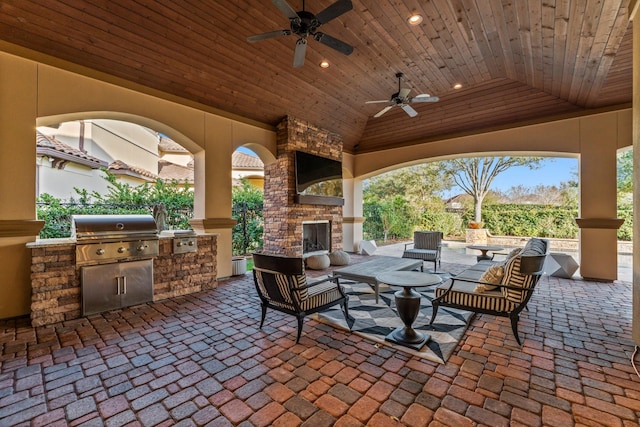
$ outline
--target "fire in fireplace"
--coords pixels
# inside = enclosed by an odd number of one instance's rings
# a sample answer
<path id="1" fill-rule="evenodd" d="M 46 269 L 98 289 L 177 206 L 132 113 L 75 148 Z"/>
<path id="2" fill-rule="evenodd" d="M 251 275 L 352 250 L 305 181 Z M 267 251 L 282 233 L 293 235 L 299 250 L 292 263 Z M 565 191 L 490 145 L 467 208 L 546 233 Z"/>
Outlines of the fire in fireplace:
<path id="1" fill-rule="evenodd" d="M 331 225 L 330 221 L 326 220 L 324 221 L 315 221 L 303 222 L 303 256 L 308 256 L 318 254 L 325 254 L 330 252 L 331 248 Z"/>

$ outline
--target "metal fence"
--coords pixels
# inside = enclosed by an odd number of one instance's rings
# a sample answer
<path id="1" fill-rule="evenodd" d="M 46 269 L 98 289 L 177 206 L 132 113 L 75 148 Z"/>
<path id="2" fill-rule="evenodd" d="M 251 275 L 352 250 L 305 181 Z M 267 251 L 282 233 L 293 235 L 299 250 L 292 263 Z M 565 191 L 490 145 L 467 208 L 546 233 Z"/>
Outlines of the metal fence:
<path id="1" fill-rule="evenodd" d="M 233 255 L 244 255 L 263 247 L 263 203 L 243 202 L 234 203 L 232 210 L 232 217 L 238 221 L 232 230 L 233 248 Z"/>

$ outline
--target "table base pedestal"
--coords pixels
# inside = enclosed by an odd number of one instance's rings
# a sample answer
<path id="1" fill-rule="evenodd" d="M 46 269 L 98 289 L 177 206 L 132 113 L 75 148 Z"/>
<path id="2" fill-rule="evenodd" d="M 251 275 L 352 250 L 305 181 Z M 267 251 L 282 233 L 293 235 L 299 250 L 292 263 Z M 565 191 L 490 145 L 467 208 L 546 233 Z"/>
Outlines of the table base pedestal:
<path id="1" fill-rule="evenodd" d="M 408 334 L 405 327 L 399 327 L 386 336 L 385 340 L 396 344 L 411 348 L 415 350 L 419 350 L 430 340 L 430 335 L 421 333 L 411 329 Z"/>

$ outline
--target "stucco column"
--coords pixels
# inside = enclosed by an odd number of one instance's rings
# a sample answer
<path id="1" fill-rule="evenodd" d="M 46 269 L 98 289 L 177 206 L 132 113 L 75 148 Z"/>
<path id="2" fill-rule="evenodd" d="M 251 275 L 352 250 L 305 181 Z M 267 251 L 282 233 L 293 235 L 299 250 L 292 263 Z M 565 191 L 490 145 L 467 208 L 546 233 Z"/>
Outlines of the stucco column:
<path id="1" fill-rule="evenodd" d="M 231 218 L 232 202 L 232 179 L 231 175 L 233 146 L 233 127 L 229 120 L 206 114 L 205 119 L 204 152 L 197 153 L 194 159 L 196 173 L 195 178 L 195 185 L 194 218 L 190 223 L 196 232 L 217 233 L 217 277 L 230 277 L 232 272 L 232 228 L 237 222 Z"/>
<path id="2" fill-rule="evenodd" d="M 350 252 L 358 252 L 360 240 L 363 240 L 363 225 L 364 221 L 363 212 L 363 201 L 362 180 L 350 178 L 343 180 L 343 192 L 345 203 L 343 207 L 343 249 Z"/>
<path id="3" fill-rule="evenodd" d="M 29 313 L 31 302 L 31 282 L 30 277 L 31 251 L 25 247 L 27 242 L 34 241 L 42 226 L 42 222 L 35 220 L 35 200 L 36 196 L 35 181 L 35 130 L 37 110 L 37 67 L 34 63 L 9 55 L 0 53 L 0 169 L 4 178 L 0 181 L 0 267 L 0 318 L 12 317 Z"/>
<path id="4" fill-rule="evenodd" d="M 632 123 L 633 157 L 634 171 L 640 171 L 640 21 L 637 17 L 640 1 L 636 0 L 632 0 L 629 9 L 632 11 L 631 16 L 633 20 L 633 96 Z M 633 249 L 633 304 L 632 333 L 635 344 L 640 345 L 640 251 Z M 640 174 L 634 172 L 633 183 L 634 202 L 633 227 L 633 238 L 634 246 L 640 243 L 640 209 L 638 209 L 640 197 Z"/>
<path id="5" fill-rule="evenodd" d="M 617 279 L 617 228 L 619 224 L 617 220 L 616 179 L 616 162 L 618 130 L 616 115 L 603 115 L 596 119 L 584 118 L 579 121 L 580 133 L 580 218 L 577 222 L 580 229 L 580 272 L 583 278 L 611 281 Z"/>

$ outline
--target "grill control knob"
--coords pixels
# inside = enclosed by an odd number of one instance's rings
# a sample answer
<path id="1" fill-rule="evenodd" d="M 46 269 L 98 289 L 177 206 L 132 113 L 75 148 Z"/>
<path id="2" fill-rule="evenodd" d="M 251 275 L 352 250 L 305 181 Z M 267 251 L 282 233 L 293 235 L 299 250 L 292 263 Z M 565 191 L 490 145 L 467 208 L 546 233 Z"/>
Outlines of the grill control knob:
<path id="1" fill-rule="evenodd" d="M 117 251 L 119 253 L 124 253 L 126 250 L 126 248 L 124 247 L 119 247 Z"/>
<path id="2" fill-rule="evenodd" d="M 190 246 L 194 246 L 194 242 L 193 241 L 189 241 L 188 244 Z"/>
<path id="3" fill-rule="evenodd" d="M 177 245 L 179 247 L 180 247 L 184 244 L 182 242 L 178 242 Z"/>
<path id="4" fill-rule="evenodd" d="M 99 255 L 104 255 L 105 251 L 103 248 L 100 248 L 96 250 L 96 254 Z"/>
<path id="5" fill-rule="evenodd" d="M 142 252 L 149 246 L 145 245 L 141 245 L 136 248 L 138 252 Z"/>

